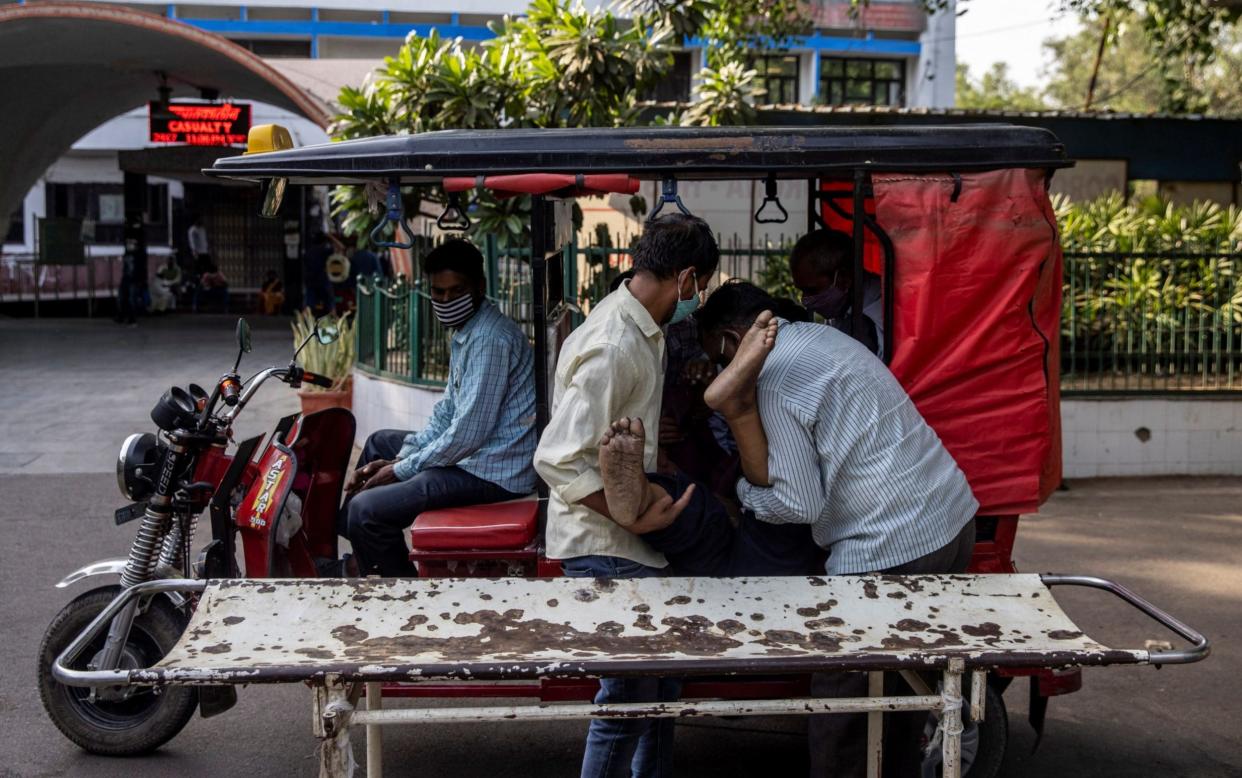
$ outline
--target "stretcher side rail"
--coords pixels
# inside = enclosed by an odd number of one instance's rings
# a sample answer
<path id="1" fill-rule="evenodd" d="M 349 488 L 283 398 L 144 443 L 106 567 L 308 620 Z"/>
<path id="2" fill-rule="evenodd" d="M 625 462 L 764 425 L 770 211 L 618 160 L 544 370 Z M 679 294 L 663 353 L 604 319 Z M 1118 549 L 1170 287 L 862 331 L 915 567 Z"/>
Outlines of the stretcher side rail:
<path id="1" fill-rule="evenodd" d="M 1207 637 L 1175 617 L 1140 596 L 1125 586 L 1109 580 L 1092 576 L 1054 574 L 1048 573 L 1040 576 L 1043 583 L 1050 588 L 1056 586 L 1079 586 L 1100 589 L 1111 593 L 1191 643 L 1188 649 L 1148 651 L 1147 663 L 1158 666 L 1169 664 L 1187 664 L 1202 660 L 1210 654 L 1210 642 Z"/>

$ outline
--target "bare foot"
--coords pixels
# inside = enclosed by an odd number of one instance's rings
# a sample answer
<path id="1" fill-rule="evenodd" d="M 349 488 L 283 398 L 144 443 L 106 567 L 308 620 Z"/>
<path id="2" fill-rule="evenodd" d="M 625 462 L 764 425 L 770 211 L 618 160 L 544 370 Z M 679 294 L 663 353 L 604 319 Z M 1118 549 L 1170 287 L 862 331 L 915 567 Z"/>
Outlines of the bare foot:
<path id="1" fill-rule="evenodd" d="M 645 428 L 641 419 L 624 417 L 613 422 L 599 442 L 599 463 L 607 506 L 613 520 L 623 527 L 631 526 L 644 512 L 651 500 L 649 484 L 644 471 Z"/>
<path id="2" fill-rule="evenodd" d="M 762 311 L 744 336 L 733 358 L 705 390 L 704 401 L 711 408 L 719 412 L 727 419 L 755 412 L 757 404 L 757 379 L 767 357 L 774 345 L 777 333 L 777 324 L 772 311 Z"/>

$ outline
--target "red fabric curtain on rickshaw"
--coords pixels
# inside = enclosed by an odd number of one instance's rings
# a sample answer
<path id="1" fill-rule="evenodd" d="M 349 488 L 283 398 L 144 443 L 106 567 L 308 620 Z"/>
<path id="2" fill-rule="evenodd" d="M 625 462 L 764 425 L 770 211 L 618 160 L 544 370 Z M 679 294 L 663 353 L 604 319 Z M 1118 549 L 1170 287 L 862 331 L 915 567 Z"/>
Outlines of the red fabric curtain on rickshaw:
<path id="1" fill-rule="evenodd" d="M 952 175 L 875 175 L 873 181 L 876 220 L 894 242 L 896 266 L 894 345 L 891 368 L 967 476 L 984 515 L 1032 513 L 1062 479 L 1059 404 L 1059 334 L 1062 258 L 1042 171 L 1017 169 L 962 175 L 959 188 Z"/>

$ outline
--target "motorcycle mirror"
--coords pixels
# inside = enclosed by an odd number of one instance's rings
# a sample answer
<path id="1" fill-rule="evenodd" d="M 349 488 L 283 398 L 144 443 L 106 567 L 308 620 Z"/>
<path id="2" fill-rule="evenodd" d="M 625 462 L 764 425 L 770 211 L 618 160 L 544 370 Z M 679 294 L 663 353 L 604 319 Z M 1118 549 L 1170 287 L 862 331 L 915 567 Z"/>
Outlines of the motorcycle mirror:
<path id="1" fill-rule="evenodd" d="M 317 338 L 322 345 L 328 345 L 336 341 L 339 337 L 339 329 L 335 324 L 327 323 L 321 319 L 315 323 L 315 334 Z"/>
<path id="2" fill-rule="evenodd" d="M 267 218 L 274 218 L 278 216 L 288 182 L 288 178 L 273 178 L 263 183 L 263 200 L 260 210 L 260 216 Z"/>
<path id="3" fill-rule="evenodd" d="M 239 318 L 236 327 L 236 336 L 239 352 L 233 368 L 233 373 L 237 372 L 244 354 L 248 353 L 252 350 L 251 333 L 250 327 L 244 318 Z"/>
<path id="4" fill-rule="evenodd" d="M 239 349 L 243 353 L 248 353 L 252 351 L 251 331 L 247 321 L 243 318 L 239 318 L 236 327 L 236 336 Z"/>

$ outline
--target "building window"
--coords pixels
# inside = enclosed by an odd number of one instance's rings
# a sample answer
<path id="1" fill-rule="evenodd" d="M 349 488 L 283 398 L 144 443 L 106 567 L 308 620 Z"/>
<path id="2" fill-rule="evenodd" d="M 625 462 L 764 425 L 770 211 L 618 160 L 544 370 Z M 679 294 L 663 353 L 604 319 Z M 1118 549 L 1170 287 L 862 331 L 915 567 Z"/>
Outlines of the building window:
<path id="1" fill-rule="evenodd" d="M 311 44 L 309 40 L 303 39 L 246 39 L 230 38 L 233 42 L 259 56 L 269 58 L 311 58 Z"/>
<path id="2" fill-rule="evenodd" d="M 654 84 L 646 90 L 642 99 L 658 102 L 689 102 L 691 89 L 693 53 L 686 51 L 673 52 L 673 62 L 668 71 Z"/>
<path id="3" fill-rule="evenodd" d="M 5 243 L 24 243 L 25 239 L 25 231 L 24 206 L 15 210 L 11 215 L 7 228 Z"/>
<path id="4" fill-rule="evenodd" d="M 752 58 L 752 67 L 758 71 L 756 86 L 765 92 L 757 97 L 758 102 L 765 104 L 795 104 L 799 102 L 800 85 L 799 72 L 799 55 L 784 53 L 758 55 Z"/>
<path id="5" fill-rule="evenodd" d="M 865 59 L 822 57 L 819 78 L 819 102 L 829 105 L 862 105 L 903 106 L 905 101 L 905 63 L 900 60 Z"/>

